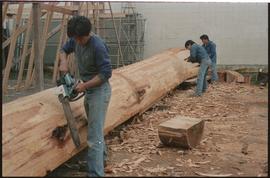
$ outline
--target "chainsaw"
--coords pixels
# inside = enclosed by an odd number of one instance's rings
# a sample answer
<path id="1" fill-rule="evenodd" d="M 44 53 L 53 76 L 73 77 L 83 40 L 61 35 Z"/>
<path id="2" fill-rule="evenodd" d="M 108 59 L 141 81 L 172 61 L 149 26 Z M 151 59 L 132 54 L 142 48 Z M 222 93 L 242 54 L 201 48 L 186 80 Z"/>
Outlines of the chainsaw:
<path id="1" fill-rule="evenodd" d="M 78 84 L 80 81 L 75 79 L 74 77 L 69 74 L 71 73 L 67 73 L 63 75 L 62 75 L 58 81 L 57 79 L 58 94 L 58 98 L 59 100 L 62 104 L 66 120 L 70 130 L 71 135 L 73 142 L 78 149 L 80 146 L 80 139 L 77 127 L 76 126 L 76 122 L 71 110 L 70 103 L 76 101 L 85 95 L 85 93 L 84 92 L 80 94 L 75 89 Z"/>

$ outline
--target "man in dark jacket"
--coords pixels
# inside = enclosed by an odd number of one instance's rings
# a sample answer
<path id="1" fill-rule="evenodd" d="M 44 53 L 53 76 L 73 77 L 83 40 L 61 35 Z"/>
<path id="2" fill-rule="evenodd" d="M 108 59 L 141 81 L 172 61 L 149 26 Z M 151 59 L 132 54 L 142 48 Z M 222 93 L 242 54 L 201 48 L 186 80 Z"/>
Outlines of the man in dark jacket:
<path id="1" fill-rule="evenodd" d="M 204 34 L 199 38 L 201 39 L 203 44 L 202 46 L 204 47 L 208 54 L 210 58 L 212 63 L 211 64 L 211 83 L 214 83 L 218 81 L 218 77 L 216 67 L 217 54 L 216 53 L 216 44 L 213 42 L 209 40 L 208 36 Z"/>
<path id="2" fill-rule="evenodd" d="M 196 90 L 194 96 L 201 96 L 203 92 L 205 92 L 207 88 L 207 80 L 206 78 L 208 69 L 211 64 L 211 61 L 207 53 L 203 47 L 197 44 L 191 40 L 187 40 L 189 41 L 186 41 L 185 46 L 186 49 L 190 50 L 190 56 L 187 61 L 189 62 L 196 63 L 194 62 L 200 63 L 200 67 L 199 72 L 197 78 L 197 85 Z"/>
<path id="3" fill-rule="evenodd" d="M 88 124 L 87 138 L 88 152 L 87 158 L 88 170 L 88 176 L 95 177 L 100 176 L 104 176 L 104 163 L 106 159 L 106 144 L 105 146 L 103 131 L 106 114 L 111 95 L 111 88 L 108 80 L 112 74 L 111 61 L 108 54 L 108 49 L 105 43 L 96 35 L 91 33 L 91 23 L 88 18 L 81 16 L 75 16 L 68 21 L 67 32 L 69 39 L 63 46 L 60 52 L 60 66 L 59 70 L 62 72 L 68 72 L 67 57 L 70 53 L 74 52 L 77 61 L 80 77 L 83 81 L 83 83 L 79 83 L 75 89 L 79 92 L 86 92 L 84 100 L 84 105 L 87 116 Z"/>

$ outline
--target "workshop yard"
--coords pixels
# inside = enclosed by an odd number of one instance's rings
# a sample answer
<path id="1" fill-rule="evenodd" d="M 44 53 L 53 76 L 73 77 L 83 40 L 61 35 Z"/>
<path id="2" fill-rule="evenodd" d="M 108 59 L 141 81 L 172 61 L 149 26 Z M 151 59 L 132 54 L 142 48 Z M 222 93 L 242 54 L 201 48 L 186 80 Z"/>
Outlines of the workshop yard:
<path id="1" fill-rule="evenodd" d="M 268 125 L 268 88 L 260 88 L 259 86 L 233 83 L 220 83 L 216 85 L 210 85 L 206 93 L 201 97 L 190 97 L 194 89 L 183 90 L 179 87 L 171 92 L 164 98 L 147 111 L 141 115 L 134 117 L 127 122 L 114 129 L 110 134 L 106 136 L 106 142 L 108 146 L 109 163 L 113 170 L 105 176 L 195 176 L 202 175 L 211 176 L 215 175 L 232 176 L 268 176 L 268 145 L 267 141 Z M 175 115 L 188 116 L 205 120 L 205 126 L 201 144 L 194 149 L 186 150 L 180 148 L 166 147 L 160 142 L 157 129 L 159 124 L 174 117 Z M 49 176 L 82 176 L 86 175 L 86 164 L 85 157 L 88 149 L 86 149 L 48 175 Z"/>

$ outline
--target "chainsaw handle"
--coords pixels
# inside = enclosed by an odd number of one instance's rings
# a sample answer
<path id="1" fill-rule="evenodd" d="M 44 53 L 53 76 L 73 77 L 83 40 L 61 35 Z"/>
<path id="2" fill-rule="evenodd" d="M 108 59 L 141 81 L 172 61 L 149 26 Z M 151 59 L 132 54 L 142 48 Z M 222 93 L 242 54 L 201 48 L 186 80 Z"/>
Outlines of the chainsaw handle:
<path id="1" fill-rule="evenodd" d="M 85 95 L 85 91 L 84 93 L 83 91 L 81 95 L 76 97 L 77 98 L 71 99 L 68 100 L 71 102 L 73 102 L 78 100 L 84 96 Z"/>

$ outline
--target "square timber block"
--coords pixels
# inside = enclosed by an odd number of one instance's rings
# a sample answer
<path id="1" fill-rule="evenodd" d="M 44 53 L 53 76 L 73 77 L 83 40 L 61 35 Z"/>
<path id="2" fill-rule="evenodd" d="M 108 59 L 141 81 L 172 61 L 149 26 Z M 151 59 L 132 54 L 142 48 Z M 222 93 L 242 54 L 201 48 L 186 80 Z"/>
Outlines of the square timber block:
<path id="1" fill-rule="evenodd" d="M 224 71 L 219 71 L 217 72 L 218 76 L 218 81 L 221 82 L 225 82 L 226 80 L 226 72 Z"/>
<path id="2" fill-rule="evenodd" d="M 200 143 L 202 137 L 204 126 L 204 120 L 199 119 L 197 118 L 193 118 L 182 116 L 177 116 L 174 118 L 169 120 L 162 123 L 158 126 L 158 131 L 159 137 L 161 141 L 164 145 L 177 147 L 188 148 L 193 148 Z"/>
<path id="3" fill-rule="evenodd" d="M 235 82 L 240 83 L 244 83 L 245 79 L 244 81 L 244 76 L 238 72 L 234 71 L 227 70 L 226 73 L 226 82 L 228 83 Z"/>

